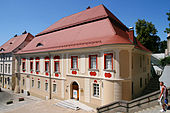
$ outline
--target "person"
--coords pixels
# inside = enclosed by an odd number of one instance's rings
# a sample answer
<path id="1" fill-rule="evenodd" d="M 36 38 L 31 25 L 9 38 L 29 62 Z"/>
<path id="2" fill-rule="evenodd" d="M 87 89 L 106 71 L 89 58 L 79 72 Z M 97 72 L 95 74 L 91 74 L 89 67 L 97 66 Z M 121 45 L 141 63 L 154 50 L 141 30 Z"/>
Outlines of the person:
<path id="1" fill-rule="evenodd" d="M 159 111 L 163 112 L 166 112 L 168 105 L 168 91 L 165 85 L 164 86 L 164 82 L 160 82 L 161 92 L 159 96 L 160 105 L 162 105 L 162 110 Z"/>

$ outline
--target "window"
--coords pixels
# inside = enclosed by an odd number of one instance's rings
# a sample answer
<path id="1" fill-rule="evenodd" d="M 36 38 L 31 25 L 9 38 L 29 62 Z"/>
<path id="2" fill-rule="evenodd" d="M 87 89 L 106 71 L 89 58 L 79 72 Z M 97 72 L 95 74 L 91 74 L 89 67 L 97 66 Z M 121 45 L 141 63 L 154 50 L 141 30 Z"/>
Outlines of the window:
<path id="1" fill-rule="evenodd" d="M 89 68 L 92 69 L 97 69 L 97 55 L 89 55 Z"/>
<path id="2" fill-rule="evenodd" d="M 26 59 L 24 57 L 22 60 L 22 71 L 25 72 L 26 70 L 26 66 L 25 68 L 26 64 Z"/>
<path id="3" fill-rule="evenodd" d="M 36 47 L 40 47 L 44 45 L 42 43 L 38 43 L 36 46 Z"/>
<path id="4" fill-rule="evenodd" d="M 8 78 L 8 85 L 10 85 L 10 78 L 8 76 L 7 80 Z"/>
<path id="5" fill-rule="evenodd" d="M 23 77 L 23 87 L 25 83 L 25 79 Z"/>
<path id="6" fill-rule="evenodd" d="M 142 78 L 140 78 L 140 88 L 142 88 Z"/>
<path id="7" fill-rule="evenodd" d="M 39 74 L 39 62 L 40 58 L 38 57 L 36 57 L 36 74 Z"/>
<path id="8" fill-rule="evenodd" d="M 8 73 L 10 73 L 10 64 L 8 64 Z"/>
<path id="9" fill-rule="evenodd" d="M 30 58 L 30 72 L 33 73 L 33 58 Z"/>
<path id="10" fill-rule="evenodd" d="M 48 91 L 48 83 L 45 83 L 45 90 Z"/>
<path id="11" fill-rule="evenodd" d="M 45 64 L 45 72 L 49 72 L 49 62 L 46 61 Z"/>
<path id="12" fill-rule="evenodd" d="M 2 72 L 3 65 L 1 64 L 0 70 L 1 69 L 0 71 Z"/>
<path id="13" fill-rule="evenodd" d="M 34 80 L 32 80 L 32 87 L 34 87 Z"/>
<path id="14" fill-rule="evenodd" d="M 46 57 L 45 58 L 45 74 L 48 75 L 49 75 L 49 60 L 50 60 L 48 56 Z"/>
<path id="15" fill-rule="evenodd" d="M 98 97 L 99 97 L 99 84 L 94 83 L 93 86 L 93 96 Z"/>
<path id="16" fill-rule="evenodd" d="M 74 69 L 78 69 L 78 57 L 76 56 L 71 56 L 71 68 Z"/>
<path id="17" fill-rule="evenodd" d="M 59 72 L 59 61 L 54 61 L 54 72 Z"/>
<path id="18" fill-rule="evenodd" d="M 111 53 L 109 54 L 104 54 L 104 69 L 109 70 L 113 70 L 113 54 Z"/>
<path id="19" fill-rule="evenodd" d="M 56 84 L 53 84 L 53 92 L 56 92 Z"/>
<path id="20" fill-rule="evenodd" d="M 42 87 L 40 85 L 40 81 L 38 81 L 38 88 Z"/>
<path id="21" fill-rule="evenodd" d="M 5 64 L 5 73 L 7 73 L 7 64 Z"/>

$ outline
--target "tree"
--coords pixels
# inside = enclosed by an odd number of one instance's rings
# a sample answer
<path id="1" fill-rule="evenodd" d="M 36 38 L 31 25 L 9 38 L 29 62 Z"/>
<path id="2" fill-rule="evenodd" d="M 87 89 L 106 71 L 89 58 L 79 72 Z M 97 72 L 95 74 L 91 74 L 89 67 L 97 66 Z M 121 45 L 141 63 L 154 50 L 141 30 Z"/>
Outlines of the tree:
<path id="1" fill-rule="evenodd" d="M 163 40 L 165 41 L 161 41 L 159 45 L 159 52 L 161 53 L 165 53 L 165 49 L 167 49 L 167 41 Z"/>
<path id="2" fill-rule="evenodd" d="M 159 49 L 160 37 L 156 35 L 157 31 L 157 29 L 156 29 L 154 24 L 151 23 L 153 22 L 148 22 L 143 19 L 143 20 L 138 19 L 138 21 L 136 23 L 136 27 L 135 27 L 136 29 L 137 39 L 148 49 L 154 53 L 159 52 Z"/>
<path id="3" fill-rule="evenodd" d="M 166 28 L 164 32 L 166 33 L 170 33 L 170 22 L 169 24 L 169 28 Z M 170 10 L 168 14 L 167 12 L 166 14 L 168 17 L 168 21 L 170 21 Z"/>
<path id="4" fill-rule="evenodd" d="M 168 64 L 170 64 L 170 55 L 169 57 L 165 57 L 163 60 L 162 58 L 160 62 L 163 67 L 167 65 Z"/>

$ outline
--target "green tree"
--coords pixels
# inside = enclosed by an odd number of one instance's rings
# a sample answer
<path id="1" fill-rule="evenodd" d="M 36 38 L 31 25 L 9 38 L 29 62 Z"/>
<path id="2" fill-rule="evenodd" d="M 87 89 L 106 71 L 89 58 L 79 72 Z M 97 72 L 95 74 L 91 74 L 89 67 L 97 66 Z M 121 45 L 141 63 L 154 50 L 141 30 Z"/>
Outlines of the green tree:
<path id="1" fill-rule="evenodd" d="M 170 64 L 170 55 L 169 57 L 165 57 L 163 60 L 162 58 L 160 62 L 163 67 L 167 65 L 168 64 Z"/>
<path id="2" fill-rule="evenodd" d="M 166 33 L 170 33 L 170 22 L 169 24 L 169 28 L 166 28 L 164 32 Z M 168 17 L 168 21 L 170 21 L 170 10 L 168 14 L 167 12 L 166 14 Z"/>
<path id="3" fill-rule="evenodd" d="M 151 23 L 153 22 L 148 22 L 143 19 L 143 20 L 138 19 L 137 23 L 136 21 L 136 27 L 135 25 L 136 30 L 137 38 L 145 47 L 154 53 L 159 52 L 159 49 L 160 37 L 156 35 L 157 31 L 157 29 L 156 29 L 154 24 Z"/>
<path id="4" fill-rule="evenodd" d="M 159 51 L 160 53 L 164 53 L 165 51 L 166 48 L 167 50 L 167 41 L 163 40 L 165 41 L 161 41 L 159 45 Z"/>

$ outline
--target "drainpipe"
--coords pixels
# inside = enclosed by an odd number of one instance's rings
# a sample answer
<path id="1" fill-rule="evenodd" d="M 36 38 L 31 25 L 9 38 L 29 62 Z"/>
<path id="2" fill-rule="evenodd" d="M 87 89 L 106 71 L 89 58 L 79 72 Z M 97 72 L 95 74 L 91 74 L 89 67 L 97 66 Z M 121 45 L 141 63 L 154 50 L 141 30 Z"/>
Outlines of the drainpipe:
<path id="1" fill-rule="evenodd" d="M 49 99 L 51 99 L 52 91 L 52 89 L 51 86 L 52 88 L 51 84 L 52 86 L 51 79 L 51 54 L 49 53 L 48 52 L 50 60 L 49 61 Z"/>
<path id="2" fill-rule="evenodd" d="M 3 59 L 3 89 L 4 87 L 4 61 L 5 57 L 4 53 L 2 53 Z"/>

